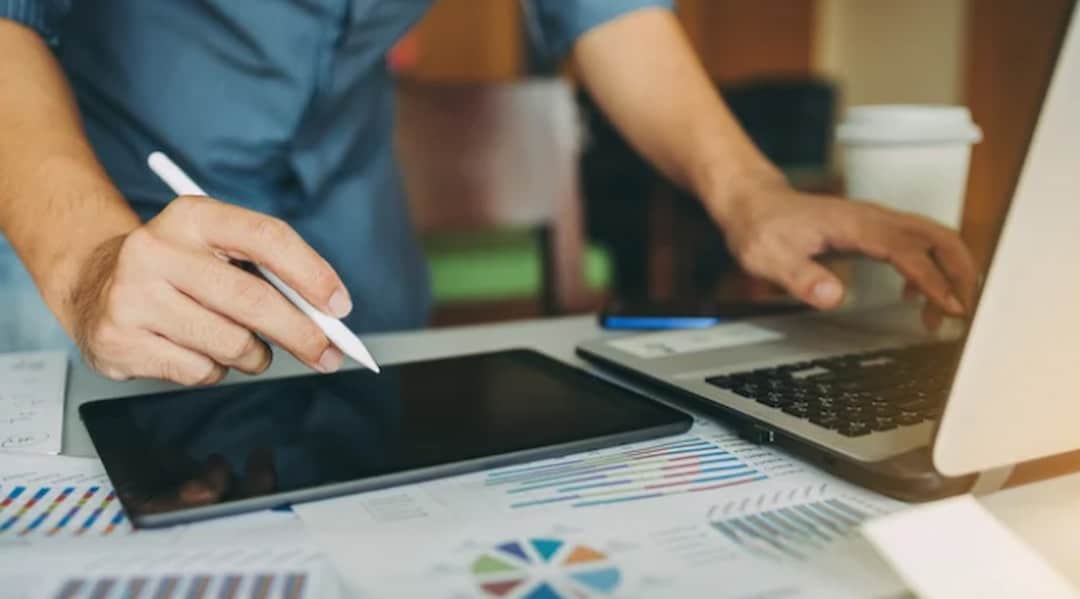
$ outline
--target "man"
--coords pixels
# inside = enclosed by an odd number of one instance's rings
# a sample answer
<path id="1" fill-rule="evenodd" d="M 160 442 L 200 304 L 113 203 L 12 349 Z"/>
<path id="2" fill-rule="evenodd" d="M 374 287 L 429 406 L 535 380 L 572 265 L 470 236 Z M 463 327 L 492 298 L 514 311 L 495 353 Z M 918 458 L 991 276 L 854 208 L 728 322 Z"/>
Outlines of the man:
<path id="1" fill-rule="evenodd" d="M 231 368 L 254 374 L 267 368 L 271 353 L 257 333 L 323 373 L 340 368 L 343 358 L 316 327 L 263 280 L 229 263 L 230 258 L 265 264 L 315 305 L 362 332 L 421 326 L 429 302 L 425 268 L 411 230 L 391 149 L 392 81 L 384 65 L 384 52 L 426 11 L 432 0 L 110 0 L 0 0 L 0 92 L 0 228 L 12 248 L 0 247 L 0 300 L 9 305 L 0 316 L 0 350 L 17 348 L 56 324 L 23 311 L 39 310 L 30 277 L 51 313 L 91 365 L 110 378 L 155 377 L 187 384 L 214 383 Z M 836 307 L 845 295 L 839 280 L 814 259 L 826 251 L 858 252 L 890 262 L 940 310 L 958 316 L 972 303 L 975 274 L 971 258 L 955 233 L 922 219 L 839 198 L 813 198 L 794 192 L 740 131 L 690 50 L 666 0 L 532 0 L 551 51 L 572 54 L 586 86 L 626 137 L 660 170 L 701 197 L 742 265 L 820 309 Z M 144 158 L 154 149 L 164 149 L 210 192 L 223 199 L 175 198 L 147 170 Z"/>

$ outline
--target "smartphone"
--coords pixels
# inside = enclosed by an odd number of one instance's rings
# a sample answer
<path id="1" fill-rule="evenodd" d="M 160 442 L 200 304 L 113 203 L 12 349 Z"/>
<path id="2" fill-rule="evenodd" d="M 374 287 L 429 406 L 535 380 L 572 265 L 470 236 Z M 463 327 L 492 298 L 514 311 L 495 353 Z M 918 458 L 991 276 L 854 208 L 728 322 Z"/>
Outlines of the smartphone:
<path id="1" fill-rule="evenodd" d="M 599 315 L 599 323 L 602 328 L 614 330 L 636 330 L 640 331 L 707 328 L 726 322 L 753 317 L 794 313 L 811 309 L 807 305 L 792 301 L 753 303 L 748 302 L 742 303 L 705 302 L 689 300 L 661 301 L 635 300 L 622 300 L 610 303 Z"/>

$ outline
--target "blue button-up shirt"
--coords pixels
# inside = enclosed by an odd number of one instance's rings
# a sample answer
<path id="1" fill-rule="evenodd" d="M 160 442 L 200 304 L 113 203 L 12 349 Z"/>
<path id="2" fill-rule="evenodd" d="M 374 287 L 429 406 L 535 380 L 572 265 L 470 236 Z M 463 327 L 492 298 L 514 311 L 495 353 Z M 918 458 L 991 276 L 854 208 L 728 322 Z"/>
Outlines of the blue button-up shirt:
<path id="1" fill-rule="evenodd" d="M 109 174 L 139 215 L 149 220 L 173 197 L 146 169 L 146 154 L 155 149 L 165 150 L 215 197 L 284 218 L 337 269 L 353 296 L 355 307 L 346 324 L 361 332 L 418 327 L 426 321 L 429 298 L 426 268 L 412 232 L 392 151 L 392 79 L 385 66 L 385 52 L 430 8 L 429 0 L 0 0 L 0 14 L 36 29 L 54 46 L 75 91 L 88 136 Z M 671 0 L 530 0 L 548 52 L 564 54 L 580 34 L 625 12 L 648 6 L 670 6 Z M 9 248 L 0 247 L 0 273 L 17 270 Z"/>

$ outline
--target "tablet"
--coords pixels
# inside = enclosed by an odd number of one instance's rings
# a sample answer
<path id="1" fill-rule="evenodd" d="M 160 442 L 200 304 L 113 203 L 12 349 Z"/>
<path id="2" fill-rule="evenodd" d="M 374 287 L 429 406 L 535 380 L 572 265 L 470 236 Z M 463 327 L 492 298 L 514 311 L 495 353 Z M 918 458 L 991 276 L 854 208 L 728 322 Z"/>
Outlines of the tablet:
<path id="1" fill-rule="evenodd" d="M 693 424 L 689 415 L 531 351 L 518 350 L 390 366 L 380 374 L 357 370 L 97 401 L 80 406 L 80 414 L 127 514 L 137 528 L 164 526 L 408 483 L 684 432 Z"/>

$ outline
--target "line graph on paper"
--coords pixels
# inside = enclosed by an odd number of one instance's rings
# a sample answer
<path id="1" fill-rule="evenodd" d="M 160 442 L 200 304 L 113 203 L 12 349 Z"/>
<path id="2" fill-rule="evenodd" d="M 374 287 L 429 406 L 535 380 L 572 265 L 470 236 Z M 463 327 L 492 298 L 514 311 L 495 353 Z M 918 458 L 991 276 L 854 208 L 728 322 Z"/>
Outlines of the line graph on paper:
<path id="1" fill-rule="evenodd" d="M 583 508 L 641 501 L 680 494 L 695 493 L 750 484 L 768 479 L 770 475 L 748 463 L 714 439 L 703 436 L 688 436 L 669 441 L 611 451 L 603 451 L 530 465 L 500 469 L 487 473 L 485 486 L 503 492 L 512 509 L 526 509 L 540 506 L 561 504 L 574 508 Z"/>

